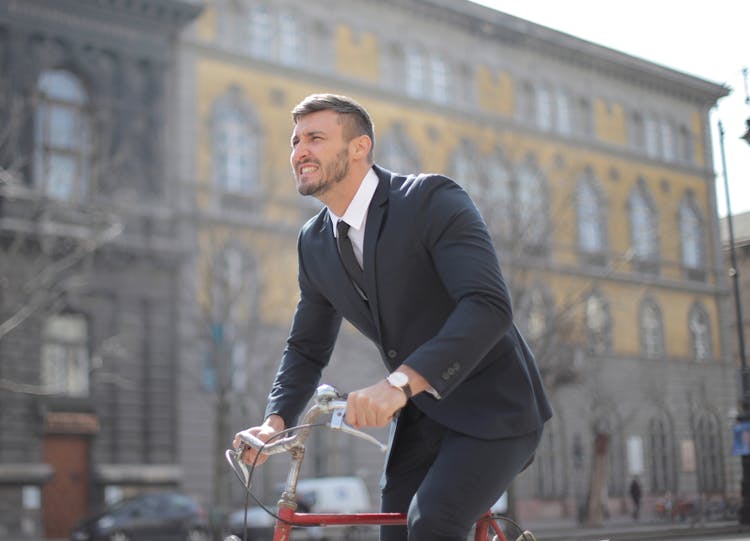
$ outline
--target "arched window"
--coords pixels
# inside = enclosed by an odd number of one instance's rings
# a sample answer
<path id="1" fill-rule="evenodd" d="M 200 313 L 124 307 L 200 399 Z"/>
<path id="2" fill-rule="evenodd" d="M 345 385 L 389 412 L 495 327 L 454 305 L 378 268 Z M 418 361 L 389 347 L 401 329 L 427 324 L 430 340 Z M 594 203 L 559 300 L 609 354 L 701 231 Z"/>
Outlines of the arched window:
<path id="1" fill-rule="evenodd" d="M 703 414 L 697 419 L 695 428 L 696 450 L 698 465 L 698 488 L 701 493 L 723 493 L 725 484 L 724 479 L 724 468 L 721 442 L 723 437 L 718 423 L 715 417 L 709 414 Z"/>
<path id="2" fill-rule="evenodd" d="M 605 252 L 607 243 L 606 234 L 606 214 L 603 200 L 598 189 L 598 183 L 589 170 L 578 183 L 576 204 L 577 212 L 577 225 L 579 250 L 586 254 L 601 254 Z"/>
<path id="3" fill-rule="evenodd" d="M 521 297 L 519 304 L 519 324 L 525 336 L 532 344 L 544 337 L 548 327 L 548 319 L 550 311 L 547 302 L 545 293 L 542 286 L 534 286 L 525 291 Z"/>
<path id="4" fill-rule="evenodd" d="M 710 320 L 705 310 L 699 303 L 695 303 L 689 312 L 688 324 L 691 342 L 693 358 L 697 361 L 704 361 L 712 358 L 713 345 Z"/>
<path id="5" fill-rule="evenodd" d="M 698 210 L 693 197 L 689 194 L 681 203 L 679 211 L 679 226 L 681 246 L 682 265 L 688 273 L 688 277 L 701 277 L 705 278 L 706 256 L 705 249 L 705 230 L 702 217 Z"/>
<path id="6" fill-rule="evenodd" d="M 252 120 L 249 109 L 241 98 L 238 90 L 234 90 L 218 100 L 214 108 L 213 119 L 212 164 L 214 183 L 217 190 L 234 194 L 250 195 L 259 191 L 259 131 Z"/>
<path id="7" fill-rule="evenodd" d="M 648 448 L 650 464 L 648 471 L 651 492 L 655 494 L 663 494 L 667 492 L 676 493 L 676 470 L 674 450 L 674 441 L 671 424 L 666 415 L 661 414 L 650 418 L 648 425 Z"/>
<path id="8" fill-rule="evenodd" d="M 517 184 L 515 205 L 516 217 L 516 234 L 526 248 L 536 253 L 545 247 L 549 238 L 550 229 L 547 205 L 548 196 L 547 189 L 547 184 L 539 168 L 532 159 L 518 167 L 517 174 Z"/>
<path id="9" fill-rule="evenodd" d="M 89 98 L 80 80 L 69 71 L 57 69 L 44 71 L 40 76 L 37 83 L 38 100 L 35 108 L 34 123 L 34 181 L 40 191 L 51 198 L 67 201 L 81 201 L 88 195 L 90 187 L 89 171 L 90 149 L 90 116 L 88 110 Z"/>
<path id="10" fill-rule="evenodd" d="M 558 423 L 553 421 L 547 424 L 538 447 L 533 465 L 536 483 L 536 498 L 549 499 L 564 497 L 564 470 L 562 458 L 563 454 L 561 449 L 562 443 L 562 436 L 559 429 Z"/>
<path id="11" fill-rule="evenodd" d="M 480 162 L 479 155 L 473 143 L 464 139 L 452 154 L 450 168 L 452 178 L 464 188 L 469 189 L 480 183 L 481 175 L 481 171 L 479 167 Z"/>
<path id="12" fill-rule="evenodd" d="M 584 307 L 584 322 L 586 334 L 587 347 L 589 351 L 594 354 L 600 355 L 610 351 L 612 343 L 612 325 L 609 307 L 600 293 L 596 292 L 592 292 L 586 300 Z"/>
<path id="13" fill-rule="evenodd" d="M 483 215 L 493 238 L 503 242 L 509 241 L 513 234 L 514 222 L 512 209 L 513 191 L 512 173 L 501 152 L 498 151 L 481 162 L 485 165 L 481 183 L 472 194 Z"/>
<path id="14" fill-rule="evenodd" d="M 665 354 L 664 345 L 664 332 L 661 311 L 656 303 L 652 300 L 648 299 L 642 303 L 640 313 L 641 349 L 642 354 L 645 358 L 652 359 L 659 359 L 663 358 Z"/>
<path id="15" fill-rule="evenodd" d="M 241 391 L 247 387 L 249 368 L 249 351 L 248 344 L 250 328 L 258 313 L 259 279 L 255 263 L 245 250 L 236 243 L 229 242 L 215 255 L 208 268 L 212 295 L 209 312 L 202 315 L 211 323 L 212 333 L 204 384 L 208 387 L 218 384 L 230 387 L 234 390 Z"/>
<path id="16" fill-rule="evenodd" d="M 658 216 L 652 199 L 643 181 L 639 181 L 638 185 L 634 188 L 629 199 L 630 229 L 634 262 L 636 269 L 645 272 L 654 272 L 658 269 L 659 251 L 659 237 Z"/>

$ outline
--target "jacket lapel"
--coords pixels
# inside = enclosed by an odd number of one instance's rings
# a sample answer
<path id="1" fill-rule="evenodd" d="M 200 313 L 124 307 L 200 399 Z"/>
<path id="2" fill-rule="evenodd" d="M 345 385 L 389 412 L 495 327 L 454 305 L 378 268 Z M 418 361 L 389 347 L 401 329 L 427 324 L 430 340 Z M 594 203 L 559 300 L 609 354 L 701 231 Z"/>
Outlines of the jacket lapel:
<path id="1" fill-rule="evenodd" d="M 379 182 L 368 209 L 363 250 L 363 260 L 365 287 L 368 294 L 370 312 L 379 336 L 381 336 L 381 329 L 378 305 L 378 296 L 376 276 L 376 249 L 381 230 L 387 213 L 387 207 L 390 182 L 390 173 L 374 164 L 373 168 L 379 179 Z"/>

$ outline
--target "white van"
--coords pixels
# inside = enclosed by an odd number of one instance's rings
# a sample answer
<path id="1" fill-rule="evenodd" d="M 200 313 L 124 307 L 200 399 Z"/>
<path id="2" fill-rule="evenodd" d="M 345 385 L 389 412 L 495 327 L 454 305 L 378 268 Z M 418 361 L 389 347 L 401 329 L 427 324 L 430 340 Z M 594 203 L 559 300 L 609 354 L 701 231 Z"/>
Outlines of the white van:
<path id="1" fill-rule="evenodd" d="M 321 513 L 348 513 L 373 512 L 367 488 L 363 480 L 357 477 L 327 477 L 323 478 L 302 479 L 298 483 L 297 488 L 298 500 L 306 502 L 310 507 L 310 512 Z"/>

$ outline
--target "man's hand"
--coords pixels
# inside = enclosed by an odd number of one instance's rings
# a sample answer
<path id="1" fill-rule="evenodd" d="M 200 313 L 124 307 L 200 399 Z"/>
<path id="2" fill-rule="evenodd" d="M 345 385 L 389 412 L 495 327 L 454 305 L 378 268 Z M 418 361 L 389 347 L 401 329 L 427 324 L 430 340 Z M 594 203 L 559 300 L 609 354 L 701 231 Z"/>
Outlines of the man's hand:
<path id="1" fill-rule="evenodd" d="M 285 424 L 282 418 L 277 415 L 270 415 L 262 425 L 254 427 L 248 429 L 249 432 L 265 442 L 285 428 Z M 258 453 L 255 449 L 248 447 L 243 453 L 241 458 L 247 465 L 262 465 L 267 459 L 269 455 L 262 455 L 256 460 Z M 240 445 L 241 441 L 238 435 L 234 435 L 233 446 L 235 449 Z"/>
<path id="2" fill-rule="evenodd" d="M 397 411 L 406 406 L 407 398 L 403 391 L 392 386 L 385 379 L 364 389 L 349 393 L 347 401 L 346 415 L 345 419 L 348 424 L 354 428 L 381 427 L 389 423 Z"/>

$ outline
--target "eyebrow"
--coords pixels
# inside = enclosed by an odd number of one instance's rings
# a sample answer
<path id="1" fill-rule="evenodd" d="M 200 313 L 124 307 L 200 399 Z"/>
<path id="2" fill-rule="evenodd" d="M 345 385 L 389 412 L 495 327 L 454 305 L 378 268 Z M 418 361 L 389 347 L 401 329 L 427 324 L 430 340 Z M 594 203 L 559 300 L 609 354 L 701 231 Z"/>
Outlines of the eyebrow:
<path id="1" fill-rule="evenodd" d="M 322 130 L 310 130 L 310 131 L 294 134 L 291 139 L 292 142 L 298 141 L 303 137 L 308 137 L 306 138 L 312 137 L 316 135 L 326 135 L 326 132 Z"/>

